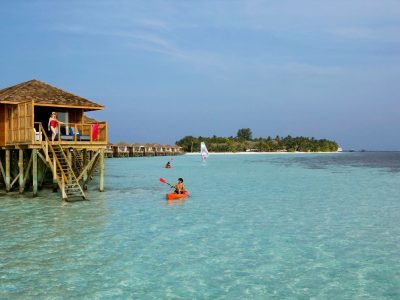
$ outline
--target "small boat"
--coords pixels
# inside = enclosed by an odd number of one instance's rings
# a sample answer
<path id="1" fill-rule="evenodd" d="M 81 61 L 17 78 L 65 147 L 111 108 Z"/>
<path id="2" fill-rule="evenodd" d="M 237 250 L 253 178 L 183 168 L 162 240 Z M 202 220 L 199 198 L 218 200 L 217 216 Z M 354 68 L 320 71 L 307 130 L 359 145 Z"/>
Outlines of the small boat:
<path id="1" fill-rule="evenodd" d="M 167 165 L 163 168 L 172 168 L 172 166 L 171 165 Z"/>
<path id="2" fill-rule="evenodd" d="M 166 199 L 169 200 L 178 200 L 176 199 L 182 200 L 189 196 L 189 194 L 187 191 L 182 194 L 172 193 L 170 193 L 166 194 Z"/>

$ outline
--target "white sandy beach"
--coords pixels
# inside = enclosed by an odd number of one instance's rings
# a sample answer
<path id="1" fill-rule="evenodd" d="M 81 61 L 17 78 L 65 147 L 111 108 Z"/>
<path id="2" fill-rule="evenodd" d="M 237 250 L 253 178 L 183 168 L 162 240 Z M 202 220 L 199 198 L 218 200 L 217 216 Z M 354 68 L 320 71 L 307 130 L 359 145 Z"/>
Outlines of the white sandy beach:
<path id="1" fill-rule="evenodd" d="M 323 154 L 342 153 L 338 151 L 334 151 L 336 152 L 209 152 L 209 155 L 257 155 L 284 154 Z M 186 153 L 183 155 L 200 155 L 200 152 L 193 152 L 191 153 Z"/>

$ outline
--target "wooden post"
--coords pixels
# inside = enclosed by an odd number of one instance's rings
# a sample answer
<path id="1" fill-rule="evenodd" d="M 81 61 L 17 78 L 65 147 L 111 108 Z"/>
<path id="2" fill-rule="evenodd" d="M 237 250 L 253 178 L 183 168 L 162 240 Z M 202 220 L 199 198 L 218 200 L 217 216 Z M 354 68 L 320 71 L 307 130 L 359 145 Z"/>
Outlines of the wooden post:
<path id="1" fill-rule="evenodd" d="M 86 149 L 84 149 L 83 152 L 83 184 L 83 189 L 86 190 L 87 190 L 87 184 L 86 184 L 88 177 L 88 175 L 86 167 L 89 162 L 88 158 L 88 154 Z"/>
<path id="2" fill-rule="evenodd" d="M 38 176 L 37 159 L 37 155 L 38 151 L 37 149 L 33 149 L 32 152 L 33 161 L 32 172 L 33 190 L 33 197 L 35 197 L 37 196 L 38 186 Z"/>
<path id="3" fill-rule="evenodd" d="M 100 159 L 99 163 L 100 171 L 100 178 L 99 183 L 100 181 L 100 185 L 99 189 L 101 193 L 102 192 L 104 191 L 104 173 L 105 167 L 104 162 L 105 164 L 104 157 L 104 149 L 101 149 L 100 152 Z"/>
<path id="4" fill-rule="evenodd" d="M 62 187 L 61 188 L 62 198 L 65 202 L 68 199 L 67 196 L 65 189 L 65 184 L 64 177 L 62 177 L 61 180 L 61 185 Z"/>
<path id="5" fill-rule="evenodd" d="M 24 188 L 23 184 L 24 180 L 24 176 L 23 171 L 24 171 L 23 164 L 23 151 L 21 148 L 19 151 L 19 160 L 18 164 L 19 170 L 19 193 L 21 194 L 24 192 Z"/>
<path id="6" fill-rule="evenodd" d="M 20 188 L 23 192 L 25 190 L 25 186 L 27 181 L 29 177 L 29 173 L 32 165 L 33 155 L 33 150 L 29 160 L 28 165 L 25 166 L 25 171 L 24 173 L 22 187 L 20 184 Z"/>
<path id="7" fill-rule="evenodd" d="M 71 166 L 72 169 L 72 153 L 68 147 L 67 154 L 67 159 L 69 166 Z M 71 175 L 68 171 L 68 183 L 71 183 L 72 179 L 72 173 Z"/>
<path id="8" fill-rule="evenodd" d="M 53 156 L 53 192 L 57 192 L 58 188 L 57 175 L 57 167 L 55 158 Z"/>
<path id="9" fill-rule="evenodd" d="M 0 174 L 5 184 L 5 177 L 6 177 L 5 173 L 1 159 L 1 156 L 0 159 L 0 168 L 1 174 Z M 1 155 L 1 151 L 0 153 Z"/>
<path id="10" fill-rule="evenodd" d="M 10 150 L 7 149 L 6 152 L 6 171 L 5 169 L 6 175 L 6 179 L 5 177 L 6 185 L 6 192 L 9 192 L 11 188 L 11 184 L 10 167 Z"/>

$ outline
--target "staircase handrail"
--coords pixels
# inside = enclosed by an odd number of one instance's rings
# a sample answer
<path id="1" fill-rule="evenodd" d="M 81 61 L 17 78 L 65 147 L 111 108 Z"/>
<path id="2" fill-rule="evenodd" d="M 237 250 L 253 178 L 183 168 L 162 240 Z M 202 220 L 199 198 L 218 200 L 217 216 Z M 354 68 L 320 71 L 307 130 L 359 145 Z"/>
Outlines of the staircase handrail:
<path id="1" fill-rule="evenodd" d="M 70 163 L 65 154 L 63 150 L 61 152 L 63 156 L 63 157 L 67 163 L 69 169 L 71 174 L 72 179 L 76 182 L 83 196 L 84 194 L 84 193 L 80 185 L 78 180 L 77 179 Z M 61 145 L 59 145 L 60 149 L 62 149 Z"/>
<path id="2" fill-rule="evenodd" d="M 48 157 L 48 150 L 46 149 L 50 149 L 56 162 L 60 170 L 61 175 L 64 182 L 68 182 L 68 179 L 62 168 L 61 164 L 58 159 L 52 145 L 49 141 L 48 137 L 41 123 L 39 123 L 39 131 L 42 132 L 42 133 L 45 138 L 44 140 L 46 153 L 46 159 L 50 159 Z M 43 143 L 43 138 L 42 140 L 42 145 Z M 54 170 L 55 172 L 57 171 L 55 170 Z"/>

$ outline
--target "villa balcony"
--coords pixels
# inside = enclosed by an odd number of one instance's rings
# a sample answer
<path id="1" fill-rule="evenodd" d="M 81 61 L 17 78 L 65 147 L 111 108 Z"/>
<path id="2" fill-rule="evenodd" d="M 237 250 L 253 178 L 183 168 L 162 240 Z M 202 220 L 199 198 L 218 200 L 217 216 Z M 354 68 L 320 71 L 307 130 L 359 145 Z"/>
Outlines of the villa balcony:
<path id="1" fill-rule="evenodd" d="M 54 142 L 64 145 L 87 145 L 100 146 L 107 145 L 108 140 L 107 131 L 107 122 L 99 122 L 90 124 L 80 123 L 70 123 L 58 124 L 58 128 L 55 129 L 57 133 L 55 137 Z M 6 131 L 6 146 L 27 145 L 39 145 L 44 141 L 46 135 L 50 141 L 52 136 L 51 131 L 45 131 L 43 124 L 40 122 L 36 122 L 32 125 L 27 122 L 20 122 L 16 129 L 12 128 L 8 128 Z"/>

